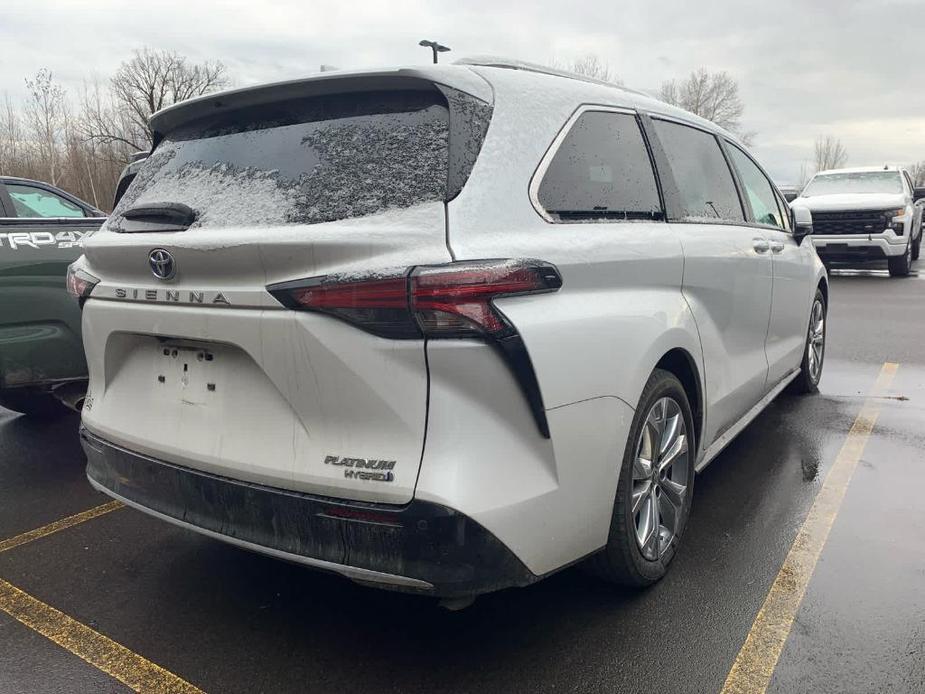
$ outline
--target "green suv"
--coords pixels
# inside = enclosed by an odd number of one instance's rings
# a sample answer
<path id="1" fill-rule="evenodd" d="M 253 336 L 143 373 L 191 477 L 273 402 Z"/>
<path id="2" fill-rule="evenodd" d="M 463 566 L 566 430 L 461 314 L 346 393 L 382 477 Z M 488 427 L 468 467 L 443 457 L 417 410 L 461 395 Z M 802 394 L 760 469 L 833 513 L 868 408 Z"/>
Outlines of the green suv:
<path id="1" fill-rule="evenodd" d="M 80 256 L 82 237 L 100 227 L 106 216 L 103 211 L 47 183 L 0 175 L 0 406 L 25 414 L 47 416 L 65 413 L 67 408 L 80 409 L 86 388 L 87 370 L 81 337 L 79 305 L 67 292 L 65 286 L 67 266 Z"/>

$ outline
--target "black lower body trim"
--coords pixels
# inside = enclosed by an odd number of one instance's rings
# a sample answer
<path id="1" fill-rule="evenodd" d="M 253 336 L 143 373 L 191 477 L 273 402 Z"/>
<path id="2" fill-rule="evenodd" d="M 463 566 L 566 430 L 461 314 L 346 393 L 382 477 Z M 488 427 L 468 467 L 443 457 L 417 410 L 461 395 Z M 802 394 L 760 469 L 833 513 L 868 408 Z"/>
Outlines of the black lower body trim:
<path id="1" fill-rule="evenodd" d="M 849 246 L 846 244 L 830 244 L 827 246 L 821 246 L 817 247 L 817 255 L 825 262 L 830 263 L 840 263 L 885 261 L 888 257 L 879 246 Z"/>
<path id="2" fill-rule="evenodd" d="M 351 579 L 392 589 L 426 593 L 441 597 L 471 596 L 538 580 L 501 541 L 476 522 L 450 508 L 416 499 L 404 507 L 327 498 L 253 484 L 201 472 L 134 453 L 106 441 L 82 428 L 80 436 L 88 461 L 87 475 L 95 486 L 143 510 L 234 543 L 346 575 Z"/>

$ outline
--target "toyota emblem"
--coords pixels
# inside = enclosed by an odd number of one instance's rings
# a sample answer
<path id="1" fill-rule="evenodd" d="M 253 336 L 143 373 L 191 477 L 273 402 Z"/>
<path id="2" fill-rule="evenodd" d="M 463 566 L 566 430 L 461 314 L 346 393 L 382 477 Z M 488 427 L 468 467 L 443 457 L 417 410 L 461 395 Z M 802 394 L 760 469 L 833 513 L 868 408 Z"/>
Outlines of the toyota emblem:
<path id="1" fill-rule="evenodd" d="M 168 280 L 174 278 L 176 271 L 176 266 L 173 256 L 166 249 L 154 249 L 149 254 L 148 261 L 152 272 L 155 277 L 162 280 Z"/>

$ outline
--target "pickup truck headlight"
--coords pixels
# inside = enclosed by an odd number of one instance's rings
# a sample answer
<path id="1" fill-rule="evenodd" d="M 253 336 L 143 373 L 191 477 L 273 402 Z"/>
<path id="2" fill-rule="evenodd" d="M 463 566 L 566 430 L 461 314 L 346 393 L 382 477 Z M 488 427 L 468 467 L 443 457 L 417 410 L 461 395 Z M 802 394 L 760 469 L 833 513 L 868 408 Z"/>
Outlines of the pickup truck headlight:
<path id="1" fill-rule="evenodd" d="M 75 268 L 73 264 L 68 267 L 67 276 L 67 290 L 69 294 L 81 301 L 89 296 L 94 288 L 98 283 L 99 279 L 80 269 Z"/>
<path id="2" fill-rule="evenodd" d="M 889 227 L 898 235 L 902 235 L 904 231 L 906 208 L 899 208 L 898 209 L 886 211 L 885 216 L 889 222 Z"/>

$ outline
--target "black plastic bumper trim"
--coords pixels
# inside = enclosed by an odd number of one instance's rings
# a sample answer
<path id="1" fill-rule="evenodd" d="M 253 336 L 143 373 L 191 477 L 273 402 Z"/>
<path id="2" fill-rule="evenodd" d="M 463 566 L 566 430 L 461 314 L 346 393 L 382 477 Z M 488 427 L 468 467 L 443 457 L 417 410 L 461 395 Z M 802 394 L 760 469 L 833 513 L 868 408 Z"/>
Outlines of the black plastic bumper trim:
<path id="1" fill-rule="evenodd" d="M 513 586 L 527 585 L 539 579 L 502 542 L 475 521 L 449 507 L 418 500 L 398 506 L 328 498 L 254 484 L 201 472 L 138 454 L 104 440 L 82 427 L 79 435 L 88 459 L 87 475 L 94 486 L 143 510 L 241 546 L 281 556 L 346 575 L 354 580 L 396 590 L 427 593 L 439 597 L 471 596 Z"/>
<path id="2" fill-rule="evenodd" d="M 878 246 L 850 246 L 838 243 L 827 246 L 816 246 L 817 255 L 824 260 L 834 262 L 847 262 L 868 260 L 871 261 L 881 261 L 886 260 L 889 256 Z M 832 246 L 832 250 L 828 249 Z"/>

